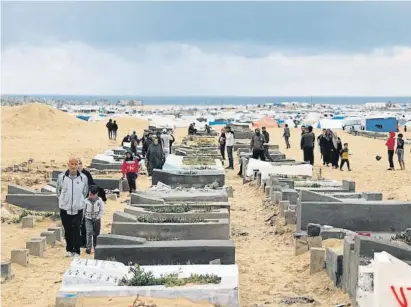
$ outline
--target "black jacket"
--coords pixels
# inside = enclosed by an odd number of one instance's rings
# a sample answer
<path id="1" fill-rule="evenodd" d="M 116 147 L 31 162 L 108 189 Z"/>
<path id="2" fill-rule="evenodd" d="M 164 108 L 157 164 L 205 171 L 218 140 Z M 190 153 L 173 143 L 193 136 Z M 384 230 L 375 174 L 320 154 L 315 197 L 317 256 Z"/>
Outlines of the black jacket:
<path id="1" fill-rule="evenodd" d="M 122 141 L 121 146 L 125 145 L 123 144 L 126 143 L 130 143 L 131 139 L 130 141 L 130 136 L 128 135 L 124 137 Z"/>
<path id="2" fill-rule="evenodd" d="M 88 181 L 88 186 L 96 185 L 97 186 L 90 172 L 87 170 L 83 168 L 82 173 L 87 177 Z M 106 194 L 105 190 L 103 188 L 99 187 L 98 188 L 98 196 L 105 202 L 107 201 Z"/>
<path id="3" fill-rule="evenodd" d="M 269 134 L 267 131 L 262 132 L 263 136 L 264 134 L 265 142 L 268 143 L 269 143 L 269 137 L 270 139 Z"/>
<path id="4" fill-rule="evenodd" d="M 315 141 L 315 137 L 314 133 L 310 132 L 303 134 L 301 138 L 301 149 L 306 148 L 314 148 Z"/>

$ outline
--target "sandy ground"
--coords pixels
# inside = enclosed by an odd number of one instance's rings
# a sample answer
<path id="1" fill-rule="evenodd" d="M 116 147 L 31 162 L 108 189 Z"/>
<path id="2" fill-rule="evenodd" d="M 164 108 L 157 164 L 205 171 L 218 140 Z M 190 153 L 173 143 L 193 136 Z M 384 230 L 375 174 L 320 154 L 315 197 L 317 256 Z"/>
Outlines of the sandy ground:
<path id="1" fill-rule="evenodd" d="M 235 171 L 227 171 L 227 184 L 234 187 L 234 197 L 232 201 L 231 225 L 234 239 L 236 243 L 236 256 L 240 272 L 240 293 L 242 306 L 280 306 L 278 301 L 288 296 L 311 296 L 323 306 L 331 306 L 348 302 L 347 296 L 339 290 L 334 288 L 325 273 L 321 272 L 310 276 L 308 271 L 309 253 L 296 257 L 292 256 L 292 227 L 283 227 L 279 221 L 275 221 L 273 226 L 264 221 L 274 213 L 274 209 L 265 205 L 262 201 L 262 192 L 249 185 L 243 186 Z M 69 154 L 78 154 L 83 156 L 87 164 L 95 154 L 100 153 L 109 148 L 117 146 L 120 141 L 116 142 L 108 140 L 104 122 L 100 123 L 81 122 L 67 114 L 39 105 L 32 105 L 15 108 L 3 108 L 2 121 L 2 200 L 4 200 L 7 183 L 16 183 L 37 187 L 47 183 L 51 169 L 63 169 Z M 383 191 L 385 198 L 411 199 L 411 190 L 409 186 L 410 171 L 388 172 L 384 145 L 383 141 L 341 134 L 342 139 L 350 144 L 352 172 L 342 172 L 328 168 L 322 168 L 322 176 L 331 179 L 339 179 L 351 178 L 355 180 L 359 191 Z M 44 258 L 30 257 L 30 264 L 27 268 L 12 264 L 14 279 L 2 285 L 2 306 L 21 306 L 42 307 L 55 305 L 55 296 L 59 289 L 63 274 L 71 260 L 64 257 L 64 247 L 61 242 L 54 247 L 49 247 Z M 18 212 L 15 207 L 4 203 L 2 211 L 2 234 L 1 251 L 2 259 L 9 258 L 11 250 L 15 248 L 24 248 L 27 239 L 36 236 L 54 222 L 49 219 L 39 220 L 33 229 L 22 229 L 20 224 L 8 223 L 10 217 L 16 216 Z M 281 137 L 283 129 L 271 129 L 271 142 L 280 144 L 280 149 L 290 157 L 300 159 L 302 155 L 299 149 L 299 130 L 292 130 L 291 149 L 286 150 Z M 116 201 L 108 201 L 102 225 L 102 232 L 109 231 L 112 213 L 123 208 L 126 195 Z M 147 122 L 126 118 L 118 119 L 120 128 L 119 137 L 129 130 L 137 130 L 138 134 L 147 126 Z M 144 189 L 150 185 L 147 176 L 142 176 L 138 181 L 139 188 Z M 187 129 L 179 129 L 176 133 L 177 139 L 184 135 Z M 383 160 L 378 162 L 374 159 L 377 154 L 383 156 Z M 180 301 L 180 306 L 191 306 L 188 301 Z M 164 302 L 153 302 L 157 307 L 164 306 Z M 23 164 L 31 158 L 35 161 L 29 165 Z M 407 148 L 406 161 L 411 157 Z M 320 162 L 319 156 L 316 152 L 316 163 Z M 315 173 L 319 172 L 320 166 L 315 166 Z"/>

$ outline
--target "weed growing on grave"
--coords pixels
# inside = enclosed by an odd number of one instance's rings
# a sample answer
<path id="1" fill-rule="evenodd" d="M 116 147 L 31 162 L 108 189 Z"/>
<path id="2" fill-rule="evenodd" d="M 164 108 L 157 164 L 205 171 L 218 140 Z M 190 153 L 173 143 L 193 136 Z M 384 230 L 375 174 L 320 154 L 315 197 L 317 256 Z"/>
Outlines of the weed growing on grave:
<path id="1" fill-rule="evenodd" d="M 127 279 L 126 277 L 122 278 L 119 284 L 121 286 L 144 286 L 163 285 L 167 287 L 171 287 L 182 286 L 189 284 L 218 284 L 221 282 L 221 278 L 216 275 L 212 274 L 192 274 L 188 277 L 184 278 L 178 276 L 178 273 L 163 274 L 159 277 L 154 276 L 153 272 L 149 271 L 144 271 L 139 265 L 131 266 L 129 271 L 131 278 Z"/>
<path id="2" fill-rule="evenodd" d="M 16 217 L 12 218 L 10 222 L 14 224 L 18 224 L 22 222 L 23 218 L 27 216 L 34 216 L 44 218 L 49 218 L 53 220 L 53 221 L 61 219 L 60 218 L 60 216 L 58 212 L 35 212 L 27 210 L 22 210 L 18 217 Z"/>
<path id="3" fill-rule="evenodd" d="M 203 223 L 210 222 L 210 220 L 206 220 L 202 218 L 178 218 L 174 217 L 166 218 L 161 218 L 150 216 L 139 216 L 141 217 L 137 217 L 137 221 L 143 223 Z"/>
<path id="4" fill-rule="evenodd" d="M 314 183 L 310 186 L 313 188 L 320 188 L 321 186 L 321 185 L 317 183 Z"/>

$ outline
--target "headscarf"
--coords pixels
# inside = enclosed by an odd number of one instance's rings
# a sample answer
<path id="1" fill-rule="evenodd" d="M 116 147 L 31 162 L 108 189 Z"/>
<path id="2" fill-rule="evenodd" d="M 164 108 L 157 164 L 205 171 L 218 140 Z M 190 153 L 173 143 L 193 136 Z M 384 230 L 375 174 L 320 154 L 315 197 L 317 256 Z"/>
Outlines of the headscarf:
<path id="1" fill-rule="evenodd" d="M 332 135 L 332 140 L 334 148 L 337 149 L 338 147 L 338 140 L 337 133 L 333 132 Z"/>

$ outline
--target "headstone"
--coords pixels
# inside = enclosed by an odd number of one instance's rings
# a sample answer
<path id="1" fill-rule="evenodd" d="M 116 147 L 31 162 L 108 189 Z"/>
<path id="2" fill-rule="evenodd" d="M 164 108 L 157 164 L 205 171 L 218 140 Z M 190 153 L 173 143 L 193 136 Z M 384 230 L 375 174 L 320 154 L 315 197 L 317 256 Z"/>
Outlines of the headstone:
<path id="1" fill-rule="evenodd" d="M 26 248 L 29 250 L 29 254 L 35 256 L 39 257 L 43 257 L 44 256 L 44 252 L 43 245 L 42 241 L 38 240 L 33 240 L 33 239 L 26 242 Z"/>
<path id="2" fill-rule="evenodd" d="M 324 269 L 325 267 L 325 249 L 323 248 L 311 248 L 310 251 L 310 274 L 312 274 L 320 271 Z"/>
<path id="3" fill-rule="evenodd" d="M 12 278 L 11 267 L 11 262 L 8 260 L 1 260 L 1 279 L 5 281 L 5 280 L 9 280 Z"/>
<path id="4" fill-rule="evenodd" d="M 48 231 L 53 231 L 55 234 L 57 242 L 58 241 L 62 241 L 63 235 L 63 228 L 61 227 L 50 227 L 49 226 Z"/>
<path id="5" fill-rule="evenodd" d="M 22 266 L 28 266 L 29 262 L 29 250 L 27 249 L 13 249 L 11 252 L 11 261 L 12 263 L 16 263 Z"/>
<path id="6" fill-rule="evenodd" d="M 307 228 L 307 232 L 308 236 L 315 237 L 315 236 L 319 236 L 321 231 L 321 225 L 312 223 L 308 223 Z"/>
<path id="7" fill-rule="evenodd" d="M 33 216 L 26 216 L 22 218 L 22 228 L 33 228 L 35 224 L 35 217 Z"/>
<path id="8" fill-rule="evenodd" d="M 232 198 L 233 196 L 233 187 L 231 186 L 226 186 L 225 188 L 228 195 L 228 197 Z"/>
<path id="9" fill-rule="evenodd" d="M 284 213 L 285 223 L 288 225 L 295 225 L 296 223 L 296 212 L 291 210 L 285 210 Z"/>
<path id="10" fill-rule="evenodd" d="M 42 237 L 38 236 L 40 237 L 32 237 L 31 240 L 34 240 L 41 241 L 43 248 L 44 252 L 45 251 L 47 250 L 47 246 L 46 237 Z"/>
<path id="11" fill-rule="evenodd" d="M 44 231 L 40 233 L 41 238 L 42 237 L 46 237 L 46 240 L 47 244 L 54 245 L 55 245 L 56 240 L 56 236 L 54 232 L 55 231 Z"/>

